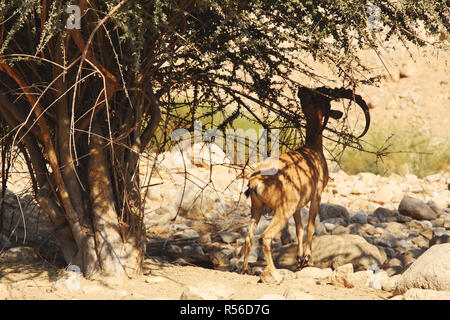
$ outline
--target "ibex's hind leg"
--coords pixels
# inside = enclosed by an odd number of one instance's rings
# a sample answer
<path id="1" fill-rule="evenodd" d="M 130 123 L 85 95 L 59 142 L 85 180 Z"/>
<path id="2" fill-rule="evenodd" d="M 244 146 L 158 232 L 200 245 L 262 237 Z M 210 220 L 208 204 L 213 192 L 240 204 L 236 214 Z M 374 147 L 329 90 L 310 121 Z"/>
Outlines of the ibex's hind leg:
<path id="1" fill-rule="evenodd" d="M 304 231 L 301 219 L 300 209 L 294 213 L 294 219 L 296 227 L 297 241 L 298 245 L 297 254 L 297 258 L 298 268 L 300 268 L 303 256 L 303 237 Z"/>
<path id="2" fill-rule="evenodd" d="M 271 222 L 260 238 L 260 243 L 265 259 L 267 263 L 267 271 L 270 273 L 276 269 L 273 260 L 271 253 L 271 245 L 272 241 L 280 232 L 286 225 L 290 216 L 285 214 L 286 210 L 283 208 L 278 208 L 275 212 Z"/>
<path id="3" fill-rule="evenodd" d="M 242 270 L 242 273 L 248 273 L 248 257 L 252 244 L 254 233 L 262 214 L 263 208 L 263 204 L 255 197 L 257 196 L 252 195 L 251 218 L 251 222 L 248 233 L 245 239 L 245 245 L 244 258 Z"/>
<path id="4" fill-rule="evenodd" d="M 308 223 L 307 228 L 307 233 L 305 245 L 305 249 L 303 257 L 301 261 L 300 267 L 302 268 L 309 265 L 311 257 L 311 248 L 313 235 L 315 230 L 315 226 L 314 225 L 316 217 L 320 207 L 321 196 L 320 195 L 316 195 L 316 196 L 312 198 L 310 206 Z"/>

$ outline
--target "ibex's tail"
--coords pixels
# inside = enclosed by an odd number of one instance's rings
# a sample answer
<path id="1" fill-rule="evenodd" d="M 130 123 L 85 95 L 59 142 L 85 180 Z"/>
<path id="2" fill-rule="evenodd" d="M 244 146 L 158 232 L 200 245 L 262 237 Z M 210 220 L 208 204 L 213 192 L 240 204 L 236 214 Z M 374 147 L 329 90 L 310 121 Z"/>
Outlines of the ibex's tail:
<path id="1" fill-rule="evenodd" d="M 248 187 L 244 193 L 246 197 L 249 197 L 252 192 L 257 195 L 258 195 L 264 190 L 264 186 L 261 182 L 260 179 L 255 179 L 255 176 L 257 176 L 257 173 L 253 173 L 250 178 L 248 185 Z"/>

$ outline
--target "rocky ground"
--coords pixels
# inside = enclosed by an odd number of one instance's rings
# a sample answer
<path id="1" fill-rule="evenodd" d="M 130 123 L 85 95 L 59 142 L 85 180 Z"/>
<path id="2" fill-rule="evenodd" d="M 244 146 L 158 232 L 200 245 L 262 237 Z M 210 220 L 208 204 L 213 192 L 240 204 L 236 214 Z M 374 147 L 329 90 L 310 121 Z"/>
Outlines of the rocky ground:
<path id="1" fill-rule="evenodd" d="M 246 184 L 245 178 L 236 178 L 237 169 L 217 164 L 225 156 L 215 149 L 212 169 L 206 162 L 201 166 L 189 165 L 186 173 L 175 155 L 165 154 L 150 182 L 156 185 L 147 193 L 146 218 L 148 236 L 147 255 L 144 274 L 141 278 L 118 282 L 89 281 L 56 267 L 46 254 L 46 262 L 42 258 L 42 249 L 34 245 L 26 247 L 12 245 L 14 239 L 2 239 L 6 248 L 0 257 L 0 297 L 8 299 L 63 299 L 72 298 L 97 299 L 331 299 L 450 299 L 450 243 L 450 189 L 450 172 L 442 172 L 420 179 L 413 175 L 383 177 L 368 173 L 350 176 L 341 171 L 330 173 L 331 180 L 323 195 L 321 208 L 315 223 L 316 235 L 313 241 L 312 267 L 296 271 L 296 238 L 293 218 L 273 246 L 273 253 L 276 264 L 281 270 L 274 283 L 260 283 L 260 274 L 265 264 L 257 239 L 271 221 L 270 212 L 263 216 L 257 229 L 254 244 L 250 253 L 251 275 L 241 275 L 243 245 L 248 226 L 250 203 L 241 192 Z M 11 195 L 7 202 L 11 212 L 16 212 L 16 235 L 25 235 L 19 207 L 26 208 L 23 216 L 28 226 L 34 226 L 36 219 L 42 222 L 38 232 L 28 229 L 28 244 L 39 243 L 46 237 L 44 220 L 39 220 L 34 207 L 27 204 L 27 196 L 19 201 Z M 302 212 L 302 223 L 306 225 L 308 210 L 307 206 Z"/>
<path id="2" fill-rule="evenodd" d="M 0 299 L 371 299 L 450 299 L 450 169 L 421 178 L 411 174 L 384 177 L 368 173 L 349 175 L 331 165 L 330 181 L 322 197 L 321 209 L 315 223 L 316 233 L 313 243 L 312 266 L 299 271 L 295 270 L 296 235 L 292 219 L 273 246 L 273 256 L 280 271 L 275 283 L 260 283 L 260 274 L 264 267 L 264 259 L 255 239 L 250 255 L 251 275 L 241 275 L 242 251 L 249 220 L 250 204 L 243 194 L 246 186 L 245 171 L 229 165 L 221 150 L 212 146 L 212 164 L 204 146 L 202 165 L 188 165 L 187 172 L 177 152 L 164 154 L 156 160 L 152 154 L 143 156 L 141 173 L 145 185 L 153 185 L 146 192 L 145 216 L 148 238 L 144 275 L 132 280 L 85 280 L 76 273 L 66 271 L 58 263 L 60 257 L 50 233 L 51 227 L 40 214 L 30 195 L 26 168 L 17 160 L 8 189 L 4 222 L 11 234 L 0 234 Z M 415 61 L 408 57 L 410 53 L 394 43 L 386 48 L 383 62 L 390 68 L 379 88 L 363 88 L 362 93 L 371 103 L 372 126 L 380 126 L 388 122 L 432 135 L 439 147 L 448 148 L 450 115 L 448 53 L 436 55 L 430 50 L 412 52 Z M 261 220 L 255 234 L 260 235 L 270 222 L 271 216 L 268 212 Z M 379 58 L 367 51 L 364 57 L 381 69 Z M 157 166 L 150 180 L 149 172 L 155 162 Z M 301 213 L 306 226 L 307 206 Z"/>

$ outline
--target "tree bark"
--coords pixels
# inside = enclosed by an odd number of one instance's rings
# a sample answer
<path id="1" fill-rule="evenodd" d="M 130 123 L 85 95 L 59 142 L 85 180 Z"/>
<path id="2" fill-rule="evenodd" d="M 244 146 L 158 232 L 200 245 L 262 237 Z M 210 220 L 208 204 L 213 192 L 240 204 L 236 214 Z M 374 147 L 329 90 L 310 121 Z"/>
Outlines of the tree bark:
<path id="1" fill-rule="evenodd" d="M 95 233 L 98 261 L 100 267 L 103 275 L 122 275 L 132 276 L 141 272 L 142 266 L 143 248 L 139 248 L 137 239 L 134 235 L 128 238 L 122 237 L 119 222 L 119 217 L 114 204 L 114 198 L 109 166 L 106 154 L 108 147 L 98 126 L 95 123 L 92 128 L 92 132 L 90 148 L 89 167 L 88 177 L 90 193 L 92 218 Z"/>

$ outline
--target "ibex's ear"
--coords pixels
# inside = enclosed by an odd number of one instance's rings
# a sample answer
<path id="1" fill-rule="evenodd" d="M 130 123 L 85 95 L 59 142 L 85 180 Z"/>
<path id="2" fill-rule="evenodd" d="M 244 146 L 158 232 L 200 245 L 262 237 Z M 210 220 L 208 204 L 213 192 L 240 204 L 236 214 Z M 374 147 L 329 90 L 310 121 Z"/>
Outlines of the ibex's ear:
<path id="1" fill-rule="evenodd" d="M 339 119 L 343 116 L 343 112 L 336 110 L 330 110 L 329 113 L 329 117 L 333 118 L 334 119 Z"/>

